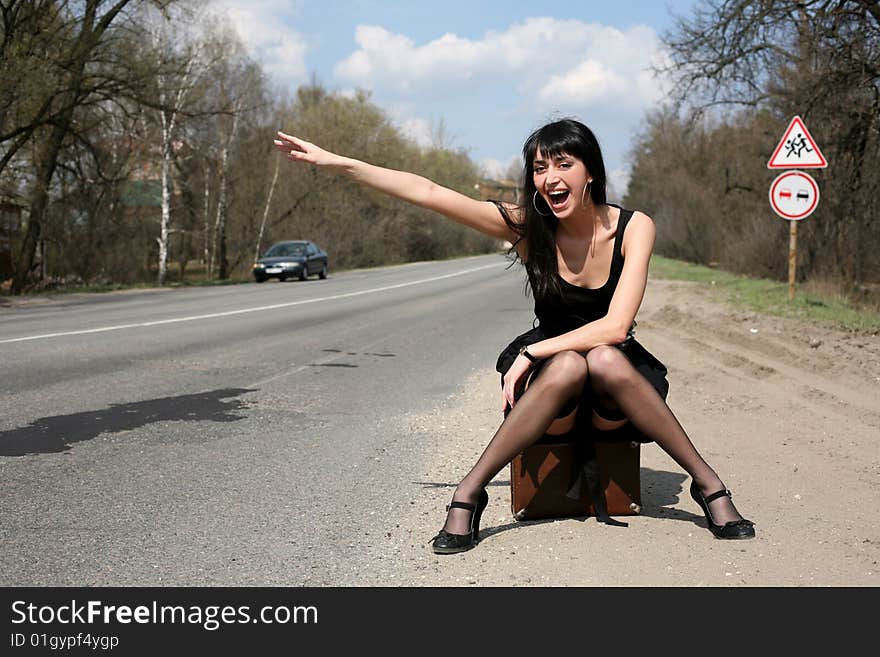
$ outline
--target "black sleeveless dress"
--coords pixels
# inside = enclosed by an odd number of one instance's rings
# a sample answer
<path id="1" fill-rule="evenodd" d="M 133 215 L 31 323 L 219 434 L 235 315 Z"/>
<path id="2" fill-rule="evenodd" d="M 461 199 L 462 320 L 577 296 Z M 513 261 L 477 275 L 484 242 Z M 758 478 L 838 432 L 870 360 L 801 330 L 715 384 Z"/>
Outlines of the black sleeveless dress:
<path id="1" fill-rule="evenodd" d="M 605 284 L 599 288 L 586 288 L 569 283 L 559 276 L 561 295 L 535 301 L 535 311 L 537 326 L 514 339 L 497 358 L 496 369 L 503 377 L 518 355 L 520 348 L 573 330 L 606 316 L 623 269 L 624 259 L 621 250 L 624 232 L 634 212 L 614 206 L 620 209 L 609 276 Z M 644 376 L 665 400 L 668 392 L 667 368 L 633 338 L 635 321 L 625 341 L 615 346 L 625 355 L 639 373 Z M 504 215 L 505 209 L 496 203 Z"/>

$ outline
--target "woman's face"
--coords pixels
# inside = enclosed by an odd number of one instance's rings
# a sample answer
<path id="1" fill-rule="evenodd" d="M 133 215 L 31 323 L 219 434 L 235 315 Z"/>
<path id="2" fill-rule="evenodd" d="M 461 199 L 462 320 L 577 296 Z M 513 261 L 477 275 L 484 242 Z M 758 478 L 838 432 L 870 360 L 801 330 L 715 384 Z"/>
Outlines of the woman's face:
<path id="1" fill-rule="evenodd" d="M 533 164 L 533 181 L 538 193 L 542 196 L 556 216 L 561 219 L 571 216 L 582 203 L 589 203 L 588 195 L 584 194 L 587 183 L 591 178 L 582 160 L 574 156 L 562 153 L 554 158 L 544 155 L 539 148 L 536 152 Z"/>

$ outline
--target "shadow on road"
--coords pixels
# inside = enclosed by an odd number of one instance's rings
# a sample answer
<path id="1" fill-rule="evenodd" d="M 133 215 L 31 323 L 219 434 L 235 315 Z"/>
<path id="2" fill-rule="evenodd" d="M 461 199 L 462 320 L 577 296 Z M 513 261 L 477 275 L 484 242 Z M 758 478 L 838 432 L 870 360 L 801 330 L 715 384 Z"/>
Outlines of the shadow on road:
<path id="1" fill-rule="evenodd" d="M 197 421 L 230 422 L 245 418 L 237 412 L 247 407 L 247 403 L 236 398 L 254 390 L 229 388 L 173 397 L 168 397 L 111 406 L 107 409 L 41 418 L 24 427 L 0 432 L 0 456 L 23 456 L 29 454 L 54 453 L 68 451 L 72 444 L 92 439 L 101 434 L 132 430 L 152 423 L 166 421 Z"/>

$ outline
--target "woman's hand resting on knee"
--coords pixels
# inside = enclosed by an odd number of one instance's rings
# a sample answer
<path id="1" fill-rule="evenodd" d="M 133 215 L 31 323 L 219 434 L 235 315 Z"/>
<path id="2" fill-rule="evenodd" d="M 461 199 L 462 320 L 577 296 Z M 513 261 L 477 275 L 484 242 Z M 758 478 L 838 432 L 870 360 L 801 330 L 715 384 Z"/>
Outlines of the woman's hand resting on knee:
<path id="1" fill-rule="evenodd" d="M 514 361 L 504 376 L 503 391 L 504 411 L 508 405 L 512 409 L 515 404 L 516 391 L 526 383 L 526 376 L 531 369 L 532 364 L 524 355 L 519 355 Z"/>

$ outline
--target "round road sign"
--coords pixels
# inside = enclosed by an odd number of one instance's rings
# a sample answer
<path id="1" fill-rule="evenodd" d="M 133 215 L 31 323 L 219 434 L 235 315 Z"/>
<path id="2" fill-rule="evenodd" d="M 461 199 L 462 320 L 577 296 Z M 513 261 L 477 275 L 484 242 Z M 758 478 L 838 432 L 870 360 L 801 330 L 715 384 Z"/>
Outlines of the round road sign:
<path id="1" fill-rule="evenodd" d="M 801 220 L 807 217 L 816 209 L 819 199 L 819 189 L 815 180 L 809 175 L 800 171 L 790 171 L 781 174 L 771 183 L 769 194 L 770 204 L 775 212 L 784 219 L 791 220 Z"/>

